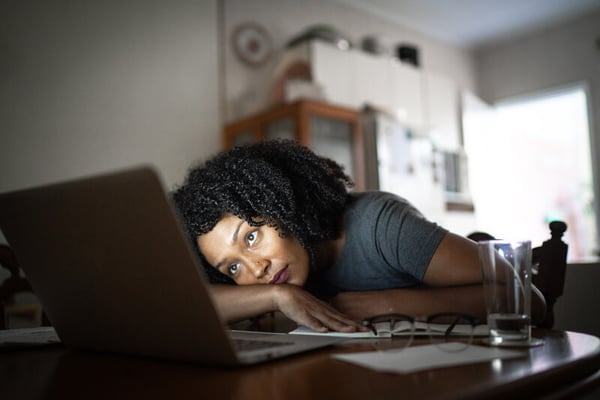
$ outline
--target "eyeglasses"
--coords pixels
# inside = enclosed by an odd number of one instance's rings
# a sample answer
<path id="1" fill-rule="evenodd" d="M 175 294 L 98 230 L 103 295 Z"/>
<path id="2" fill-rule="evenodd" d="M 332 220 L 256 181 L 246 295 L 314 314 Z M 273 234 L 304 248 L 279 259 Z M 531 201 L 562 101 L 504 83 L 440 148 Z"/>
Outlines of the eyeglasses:
<path id="1" fill-rule="evenodd" d="M 424 335 L 428 336 L 431 343 L 438 345 L 441 348 L 448 351 L 459 351 L 463 350 L 470 345 L 476 332 L 479 336 L 481 329 L 477 329 L 480 323 L 477 319 L 469 315 L 458 313 L 440 313 L 419 319 L 401 314 L 388 314 L 375 316 L 362 321 L 363 325 L 368 327 L 376 337 L 391 337 L 404 339 L 400 347 L 408 347 L 412 342 L 414 337 Z"/>

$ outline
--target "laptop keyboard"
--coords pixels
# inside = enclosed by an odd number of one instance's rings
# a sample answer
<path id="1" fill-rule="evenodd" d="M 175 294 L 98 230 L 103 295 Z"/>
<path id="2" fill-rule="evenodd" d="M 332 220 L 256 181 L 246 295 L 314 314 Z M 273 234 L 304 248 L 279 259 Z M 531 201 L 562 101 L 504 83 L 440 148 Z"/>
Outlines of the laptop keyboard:
<path id="1" fill-rule="evenodd" d="M 237 351 L 241 351 L 260 350 L 258 349 L 270 348 L 288 345 L 293 344 L 292 342 L 280 342 L 259 340 L 245 339 L 233 339 L 233 343 Z"/>

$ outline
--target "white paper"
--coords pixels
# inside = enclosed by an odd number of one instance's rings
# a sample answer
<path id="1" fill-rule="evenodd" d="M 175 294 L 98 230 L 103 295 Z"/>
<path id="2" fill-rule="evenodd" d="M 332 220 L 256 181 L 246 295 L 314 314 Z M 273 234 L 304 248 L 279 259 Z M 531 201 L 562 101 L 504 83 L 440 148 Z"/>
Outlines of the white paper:
<path id="1" fill-rule="evenodd" d="M 480 362 L 503 358 L 510 358 L 528 355 L 528 351 L 511 350 L 473 345 L 469 346 L 461 351 L 454 352 L 446 351 L 435 345 L 426 345 L 422 346 L 414 346 L 399 350 L 394 349 L 383 351 L 367 352 L 331 355 L 335 359 L 351 363 L 367 368 L 382 372 L 407 373 L 430 369 L 454 366 Z"/>
<path id="2" fill-rule="evenodd" d="M 350 339 L 355 338 L 378 338 L 371 331 L 359 332 L 346 332 L 330 331 L 325 333 L 316 331 L 304 326 L 300 326 L 294 330 L 290 331 L 289 334 L 313 335 L 320 336 L 330 336 L 348 338 Z"/>
<path id="3" fill-rule="evenodd" d="M 16 329 L 0 330 L 0 350 L 7 349 L 36 346 L 54 344 L 60 343 L 60 340 L 53 327 L 44 326 L 42 327 Z"/>

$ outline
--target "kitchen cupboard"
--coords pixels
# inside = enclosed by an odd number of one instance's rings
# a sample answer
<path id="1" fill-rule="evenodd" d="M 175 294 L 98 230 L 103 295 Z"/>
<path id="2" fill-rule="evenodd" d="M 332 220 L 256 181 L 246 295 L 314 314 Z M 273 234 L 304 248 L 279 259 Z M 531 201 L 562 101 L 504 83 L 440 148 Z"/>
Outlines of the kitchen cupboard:
<path id="1" fill-rule="evenodd" d="M 425 101 L 426 119 L 426 125 L 425 129 L 437 148 L 446 151 L 460 152 L 463 145 L 461 136 L 460 123 L 460 110 L 459 91 L 457 85 L 448 78 L 438 74 L 430 73 L 426 73 L 424 80 L 423 96 Z"/>
<path id="2" fill-rule="evenodd" d="M 325 99 L 329 102 L 361 110 L 366 105 L 381 109 L 395 116 L 402 122 L 414 129 L 420 129 L 424 124 L 423 93 L 423 73 L 412 65 L 404 64 L 397 60 L 390 57 L 376 56 L 357 50 L 341 50 L 327 43 L 314 41 L 301 45 L 305 48 L 289 50 L 295 54 L 295 59 L 301 59 L 309 64 L 313 81 L 322 88 Z M 284 64 L 293 58 L 284 59 Z"/>

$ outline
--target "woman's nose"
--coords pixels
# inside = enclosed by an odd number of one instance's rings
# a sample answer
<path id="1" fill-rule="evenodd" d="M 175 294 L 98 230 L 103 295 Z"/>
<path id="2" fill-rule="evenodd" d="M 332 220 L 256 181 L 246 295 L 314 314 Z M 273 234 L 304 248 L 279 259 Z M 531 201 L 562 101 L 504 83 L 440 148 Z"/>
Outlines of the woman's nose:
<path id="1" fill-rule="evenodd" d="M 264 259 L 256 259 L 258 260 L 254 260 L 251 264 L 251 270 L 253 275 L 258 279 L 262 278 L 267 275 L 270 265 L 269 261 Z"/>

